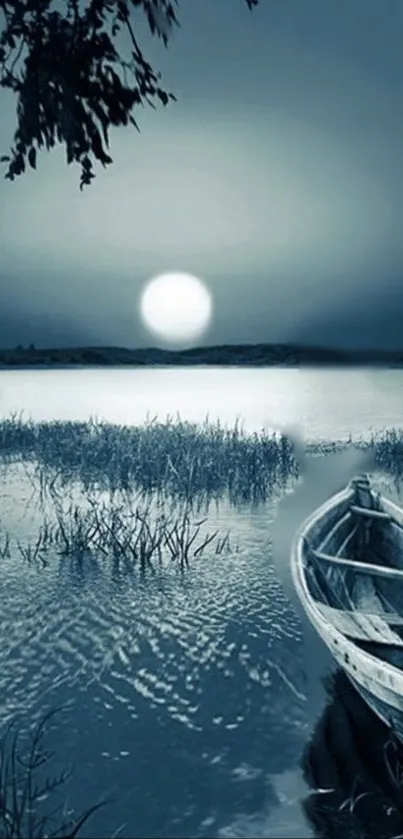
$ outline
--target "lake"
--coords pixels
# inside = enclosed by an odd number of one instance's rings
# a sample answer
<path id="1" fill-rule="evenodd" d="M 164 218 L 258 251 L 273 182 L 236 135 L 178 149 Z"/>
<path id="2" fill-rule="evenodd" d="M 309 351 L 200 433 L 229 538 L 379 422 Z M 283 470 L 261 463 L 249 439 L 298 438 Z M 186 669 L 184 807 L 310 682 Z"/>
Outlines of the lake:
<path id="1" fill-rule="evenodd" d="M 14 410 L 38 420 L 66 419 L 86 419 L 91 415 L 117 424 L 137 424 L 157 414 L 161 419 L 178 414 L 184 419 L 202 423 L 208 414 L 210 421 L 219 420 L 231 426 L 240 417 L 248 431 L 259 430 L 263 427 L 274 428 L 298 426 L 307 439 L 328 439 L 367 436 L 372 429 L 399 426 L 403 423 L 403 370 L 263 368 L 146 368 L 110 368 L 54 370 L 0 370 L 0 415 L 6 416 Z"/>
<path id="2" fill-rule="evenodd" d="M 230 530 L 235 551 L 218 556 L 208 555 L 194 562 L 184 576 L 170 570 L 141 581 L 134 576 L 114 576 L 107 564 L 95 563 L 84 568 L 77 562 L 56 556 L 46 568 L 27 564 L 16 551 L 1 559 L 0 675 L 2 723 L 18 718 L 25 729 L 49 709 L 59 709 L 49 736 L 56 753 L 55 768 L 74 767 L 67 787 L 70 805 L 80 811 L 104 797 L 113 800 L 84 827 L 81 836 L 162 837 L 277 837 L 285 839 L 332 835 L 376 836 L 355 828 L 356 833 L 331 833 L 329 826 L 348 817 L 348 810 L 315 803 L 315 789 L 331 784 L 320 780 L 329 763 L 328 728 L 349 730 L 340 691 L 322 684 L 322 677 L 333 669 L 327 653 L 305 624 L 289 585 L 288 544 L 299 519 L 331 489 L 330 470 L 339 482 L 353 467 L 347 460 L 332 460 L 310 494 L 309 487 L 285 498 L 279 520 L 276 500 L 252 509 L 246 505 L 236 510 L 223 503 L 209 511 L 209 527 Z M 247 428 L 298 426 L 309 440 L 368 436 L 371 430 L 400 425 L 403 414 L 403 371 L 327 371 L 283 369 L 166 369 L 148 370 L 1 371 L 0 376 L 0 407 L 3 417 L 16 410 L 36 419 L 87 419 L 91 415 L 117 423 L 140 423 L 148 416 L 174 414 L 198 422 L 208 415 L 230 425 L 239 417 Z M 1 523 L 20 539 L 38 525 L 42 512 L 25 470 L 15 463 L 2 480 Z M 338 740 L 340 767 L 351 760 L 351 737 Z M 301 761 L 307 750 L 318 779 L 314 790 Z M 358 701 L 358 727 L 365 714 Z M 397 491 L 379 476 L 393 497 Z M 378 724 L 370 717 L 374 739 Z"/>

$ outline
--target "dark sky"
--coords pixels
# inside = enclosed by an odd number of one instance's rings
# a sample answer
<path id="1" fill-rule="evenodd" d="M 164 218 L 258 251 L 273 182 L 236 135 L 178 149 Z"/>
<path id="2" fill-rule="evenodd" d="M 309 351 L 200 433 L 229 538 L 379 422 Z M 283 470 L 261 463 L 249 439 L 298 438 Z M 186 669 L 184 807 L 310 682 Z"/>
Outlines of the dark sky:
<path id="1" fill-rule="evenodd" d="M 111 145 L 116 164 L 100 172 L 90 189 L 78 190 L 79 170 L 65 165 L 63 149 L 40 156 L 38 169 L 12 183 L 0 181 L 1 308 L 0 345 L 35 342 L 38 346 L 84 344 L 143 346 L 152 343 L 138 321 L 138 296 L 145 282 L 156 273 L 176 269 L 196 274 L 206 282 L 213 296 L 214 316 L 204 344 L 284 341 L 369 346 L 403 346 L 403 162 L 403 1 L 397 0 L 264 0 L 252 15 L 239 0 L 182 0 L 181 29 L 176 31 L 168 51 L 144 34 L 142 43 L 163 73 L 165 85 L 178 94 L 179 102 L 157 112 L 143 110 L 138 116 L 142 134 L 130 129 L 115 131 Z M 1 151 L 6 151 L 13 127 L 14 102 L 1 92 Z"/>

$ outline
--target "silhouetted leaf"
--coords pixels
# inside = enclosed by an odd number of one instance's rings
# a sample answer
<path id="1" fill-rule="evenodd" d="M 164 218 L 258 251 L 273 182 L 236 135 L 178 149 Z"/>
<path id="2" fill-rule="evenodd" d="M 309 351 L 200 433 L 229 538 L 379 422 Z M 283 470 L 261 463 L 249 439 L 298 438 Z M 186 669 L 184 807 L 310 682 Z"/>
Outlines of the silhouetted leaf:
<path id="1" fill-rule="evenodd" d="M 17 98 L 17 122 L 11 156 L 1 156 L 0 161 L 10 164 L 4 176 L 11 181 L 26 171 L 26 162 L 35 170 L 37 161 L 37 149 L 51 149 L 58 143 L 65 146 L 67 164 L 77 163 L 81 166 L 80 190 L 94 179 L 92 164 L 97 160 L 104 166 L 113 162 L 108 152 L 110 127 L 132 125 L 139 129 L 133 110 L 144 103 L 154 108 L 156 103 L 165 106 L 177 98 L 161 86 L 161 76 L 146 59 L 137 38 L 137 18 L 133 13 L 133 7 L 144 15 L 151 33 L 167 44 L 172 27 L 180 25 L 176 15 L 178 0 L 104 0 L 65 0 L 58 11 L 52 8 L 52 0 L 0 0 L 5 22 L 0 37 L 0 87 L 12 90 Z M 128 61 L 118 39 L 124 30 L 130 45 L 131 53 Z M 250 9 L 258 4 L 258 0 L 243 0 Z"/>
<path id="2" fill-rule="evenodd" d="M 32 146 L 29 151 L 28 155 L 28 159 L 30 166 L 34 169 L 36 169 L 36 151 L 35 147 Z"/>
<path id="3" fill-rule="evenodd" d="M 168 104 L 169 98 L 167 92 L 163 90 L 158 88 L 157 91 L 157 95 L 160 100 L 165 107 Z"/>

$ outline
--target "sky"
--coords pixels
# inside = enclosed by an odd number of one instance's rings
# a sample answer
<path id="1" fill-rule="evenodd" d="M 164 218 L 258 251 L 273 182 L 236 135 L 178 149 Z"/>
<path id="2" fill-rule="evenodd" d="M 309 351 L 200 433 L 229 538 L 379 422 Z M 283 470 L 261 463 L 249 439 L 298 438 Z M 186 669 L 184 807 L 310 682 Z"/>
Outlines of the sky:
<path id="1" fill-rule="evenodd" d="M 174 32 L 168 51 L 139 26 L 139 38 L 152 63 L 162 71 L 164 85 L 179 97 L 166 109 L 137 112 L 141 133 L 125 128 L 112 132 L 113 166 L 99 170 L 92 186 L 79 192 L 79 167 L 66 167 L 63 148 L 39 155 L 38 168 L 13 182 L 0 181 L 0 346 L 34 343 L 38 346 L 98 345 L 140 347 L 155 344 L 139 319 L 139 299 L 146 282 L 158 273 L 175 270 L 193 273 L 206 283 L 213 301 L 213 318 L 200 343 L 212 345 L 270 342 L 299 342 L 340 346 L 403 348 L 403 212 L 403 0 L 263 0 L 252 15 L 241 0 L 181 0 L 181 28 Z M 8 92 L 0 91 L 0 151 L 7 152 L 15 124 L 15 103 Z"/>

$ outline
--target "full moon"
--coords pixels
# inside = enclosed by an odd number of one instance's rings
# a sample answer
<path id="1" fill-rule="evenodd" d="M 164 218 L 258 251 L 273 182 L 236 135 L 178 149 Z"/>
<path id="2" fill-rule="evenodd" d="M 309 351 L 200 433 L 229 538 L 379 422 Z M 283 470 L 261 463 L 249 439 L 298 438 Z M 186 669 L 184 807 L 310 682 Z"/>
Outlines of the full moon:
<path id="1" fill-rule="evenodd" d="M 189 274 L 180 272 L 163 273 L 152 279 L 147 283 L 142 295 L 140 303 L 140 311 L 142 319 L 149 331 L 165 341 L 175 343 L 185 343 L 199 338 L 210 323 L 212 308 L 211 294 L 201 280 Z"/>

